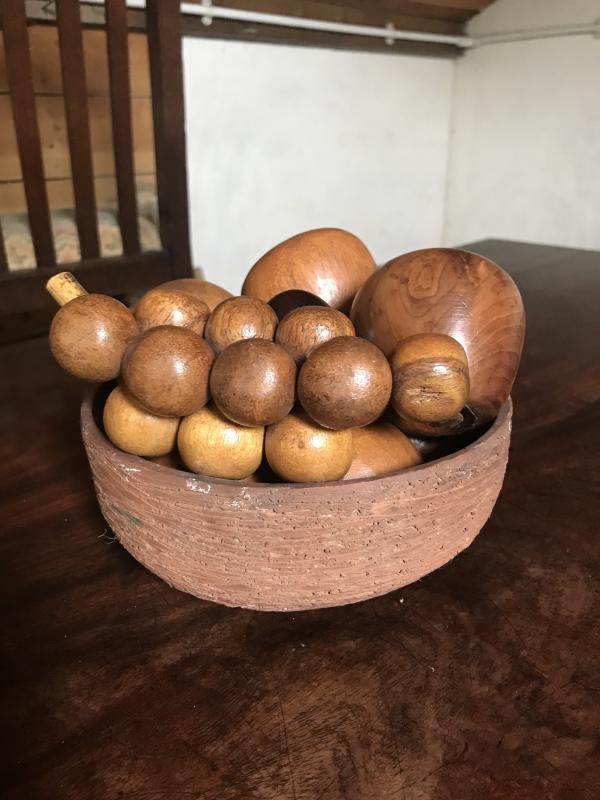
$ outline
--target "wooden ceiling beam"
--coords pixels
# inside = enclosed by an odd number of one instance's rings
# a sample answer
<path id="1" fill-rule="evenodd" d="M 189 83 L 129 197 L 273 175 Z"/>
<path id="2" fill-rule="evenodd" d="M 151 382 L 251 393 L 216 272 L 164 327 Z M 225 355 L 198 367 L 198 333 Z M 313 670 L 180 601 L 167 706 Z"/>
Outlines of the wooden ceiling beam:
<path id="1" fill-rule="evenodd" d="M 213 0 L 213 5 L 244 10 L 315 19 L 349 24 L 368 25 L 379 27 L 391 23 L 398 29 L 402 29 L 446 35 L 461 35 L 463 31 L 462 21 L 448 20 L 441 18 L 423 18 L 409 14 L 401 14 L 384 8 L 380 2 L 336 2 L 317 0 Z M 200 0 L 191 0 L 198 4 Z M 215 18 L 213 25 L 218 22 Z"/>
<path id="2" fill-rule="evenodd" d="M 462 9 L 472 11 L 473 13 L 477 13 L 492 3 L 494 0 L 418 0 L 419 4 L 424 5 L 436 6 L 449 9 Z"/>
<path id="3" fill-rule="evenodd" d="M 334 6 L 341 6 L 365 11 L 369 14 L 378 14 L 386 17 L 395 16 L 415 17 L 424 20 L 436 20 L 450 22 L 464 22 L 471 18 L 475 12 L 470 9 L 445 7 L 417 0 L 373 0 L 367 4 L 359 0 L 319 0 L 322 5 Z"/>

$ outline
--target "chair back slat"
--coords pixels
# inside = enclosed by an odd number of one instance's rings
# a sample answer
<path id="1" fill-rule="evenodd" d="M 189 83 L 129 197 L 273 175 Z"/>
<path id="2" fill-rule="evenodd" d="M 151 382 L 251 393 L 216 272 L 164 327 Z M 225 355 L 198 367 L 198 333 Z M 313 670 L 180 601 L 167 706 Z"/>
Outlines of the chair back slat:
<path id="1" fill-rule="evenodd" d="M 3 0 L 3 31 L 7 78 L 11 100 L 16 137 L 30 226 L 37 267 L 51 267 L 56 262 L 50 217 L 33 83 L 28 32 L 25 7 L 25 0 Z"/>
<path id="2" fill-rule="evenodd" d="M 192 276 L 189 236 L 180 9 L 178 0 L 147 0 L 146 14 L 160 229 L 161 249 L 140 251 L 143 230 L 138 221 L 134 148 L 134 100 L 130 84 L 126 0 L 105 0 L 110 100 L 120 225 L 125 253 L 117 257 L 100 257 L 90 126 L 82 25 L 78 0 L 56 0 L 60 68 L 76 220 L 82 260 L 69 266 L 92 291 L 118 295 L 139 291 L 174 278 Z M 6 269 L 9 246 L 0 233 L 0 316 L 48 308 L 53 303 L 44 287 L 48 278 L 57 270 L 36 102 L 24 0 L 0 0 L 9 89 L 14 110 L 16 137 L 37 265 L 36 269 Z M 62 258 L 71 257 L 70 247 L 62 248 Z M 86 54 L 89 63 L 95 63 L 91 52 Z"/>
<path id="3" fill-rule="evenodd" d="M 80 244 L 82 259 L 99 257 L 99 248 L 90 131 L 80 8 L 78 0 L 57 0 L 57 22 L 59 38 L 61 67 L 74 197 L 75 201 L 75 214 Z"/>
<path id="4" fill-rule="evenodd" d="M 127 13 L 125 0 L 106 0 L 106 36 L 108 59 L 114 156 L 119 210 L 119 220 L 124 252 L 128 254 L 138 252 L 140 248 L 133 157 L 132 114 L 130 88 Z"/>
<path id="5" fill-rule="evenodd" d="M 0 273 L 8 272 L 8 265 L 4 237 L 2 229 L 1 218 L 0 221 Z"/>
<path id="6" fill-rule="evenodd" d="M 158 198 L 162 245 L 172 254 L 174 274 L 182 277 L 192 274 L 189 240 L 186 155 L 182 58 L 181 19 L 178 0 L 146 0 L 146 23 L 149 49 Z"/>

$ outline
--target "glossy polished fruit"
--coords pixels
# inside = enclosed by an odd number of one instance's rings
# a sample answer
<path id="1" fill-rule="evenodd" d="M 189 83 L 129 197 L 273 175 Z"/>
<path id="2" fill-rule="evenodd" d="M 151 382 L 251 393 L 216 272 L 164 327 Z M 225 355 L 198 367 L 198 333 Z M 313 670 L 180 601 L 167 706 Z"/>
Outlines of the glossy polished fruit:
<path id="1" fill-rule="evenodd" d="M 286 481 L 295 482 L 314 482 L 339 480 L 346 474 L 352 461 L 352 431 L 348 430 L 337 431 L 325 429 L 317 424 L 301 411 L 295 411 L 276 424 L 270 426 L 267 430 L 265 438 L 265 452 L 268 463 L 275 473 Z"/>
<path id="2" fill-rule="evenodd" d="M 341 336 L 355 336 L 354 326 L 348 317 L 341 312 L 335 309 L 324 307 L 305 306 L 296 309 L 287 314 L 280 322 L 276 332 L 275 341 L 284 346 L 299 366 L 312 350 L 330 339 Z"/>
<path id="3" fill-rule="evenodd" d="M 210 390 L 215 403 L 223 414 L 236 423 L 249 426 L 265 426 L 282 419 L 292 409 L 295 397 L 296 368 L 293 360 L 286 350 L 279 345 L 262 339 L 249 339 L 236 342 L 224 350 L 216 359 L 210 377 Z"/>
<path id="4" fill-rule="evenodd" d="M 375 421 L 384 411 L 390 399 L 392 384 L 391 370 L 386 358 L 376 346 L 365 340 L 350 335 L 329 340 L 314 350 L 301 367 L 298 380 L 298 397 L 305 411 L 319 424 L 332 429 L 361 427 Z"/>
<path id="5" fill-rule="evenodd" d="M 291 289 L 298 289 L 315 294 L 331 306 L 343 310 L 348 310 L 354 296 L 364 282 L 377 268 L 369 251 L 359 238 L 346 231 L 334 228 L 322 228 L 301 233 L 284 241 L 262 256 L 251 269 L 244 282 L 242 293 L 267 301 L 279 293 Z"/>
<path id="6" fill-rule="evenodd" d="M 178 436 L 178 447 L 181 458 L 188 469 L 203 475 L 227 479 L 245 479 L 258 469 L 262 459 L 264 428 L 241 426 L 224 417 L 216 408 L 209 406 L 186 417 L 181 423 Z"/>
<path id="7" fill-rule="evenodd" d="M 158 287 L 149 291 L 141 297 L 136 305 L 134 314 L 142 331 L 163 325 L 170 325 L 188 328 L 199 335 L 203 334 L 210 311 L 206 303 L 193 295 L 181 290 Z"/>
<path id="8" fill-rule="evenodd" d="M 391 402 L 394 409 L 400 416 L 419 422 L 429 423 L 442 422 L 458 415 L 465 405 L 469 394 L 469 373 L 466 353 L 458 341 L 444 334 L 417 334 L 400 341 L 390 357 L 393 382 Z"/>
<path id="9" fill-rule="evenodd" d="M 139 333 L 138 325 L 132 314 L 122 303 L 111 297 L 99 294 L 88 294 L 70 273 L 61 273 L 52 277 L 47 284 L 48 291 L 61 306 L 55 315 L 51 324 L 49 338 L 50 347 L 54 357 L 63 369 L 78 378 L 89 381 L 102 382 L 118 377 L 125 348 Z"/>
<path id="10" fill-rule="evenodd" d="M 217 355 L 232 343 L 242 340 L 256 338 L 272 341 L 274 336 L 278 321 L 275 313 L 269 305 L 259 300 L 248 297 L 238 297 L 225 300 L 214 309 L 208 320 L 205 331 L 205 337 Z"/>
<path id="11" fill-rule="evenodd" d="M 380 420 L 365 427 L 352 430 L 353 442 L 352 446 L 353 454 L 352 463 L 344 478 L 345 480 L 372 477 L 390 473 L 420 464 L 424 459 L 408 438 L 397 428 L 388 422 Z"/>
<path id="12" fill-rule="evenodd" d="M 175 289 L 189 293 L 206 303 L 211 311 L 220 303 L 224 300 L 232 297 L 231 293 L 219 286 L 206 280 L 194 278 L 182 278 L 166 282 L 157 287 L 163 289 Z"/>
<path id="13" fill-rule="evenodd" d="M 327 303 L 315 294 L 301 290 L 293 290 L 293 289 L 279 293 L 269 300 L 269 304 L 275 312 L 280 321 L 291 311 L 298 308 L 306 306 L 316 306 L 329 307 Z"/>
<path id="14" fill-rule="evenodd" d="M 493 262 L 481 256 L 462 250 L 435 248 L 405 254 L 393 260 L 379 270 L 363 286 L 354 300 L 351 315 L 358 334 L 371 340 L 389 356 L 400 340 L 417 333 L 444 333 L 459 341 L 467 354 L 470 376 L 470 391 L 468 403 L 480 423 L 493 418 L 510 393 L 518 368 L 523 342 L 525 326 L 523 305 L 519 291 L 509 275 Z"/>
<path id="15" fill-rule="evenodd" d="M 163 326 L 146 330 L 128 349 L 123 360 L 122 378 L 127 390 L 139 404 L 152 413 L 160 415 L 181 417 L 190 414 L 204 406 L 208 399 L 208 387 L 209 373 L 215 356 L 205 340 L 188 329 L 171 326 Z"/>
<path id="16" fill-rule="evenodd" d="M 166 456 L 174 448 L 179 422 L 179 417 L 167 417 L 151 414 L 144 410 L 119 387 L 115 387 L 107 398 L 103 412 L 103 423 L 106 435 L 115 446 L 128 453 L 146 457 Z"/>

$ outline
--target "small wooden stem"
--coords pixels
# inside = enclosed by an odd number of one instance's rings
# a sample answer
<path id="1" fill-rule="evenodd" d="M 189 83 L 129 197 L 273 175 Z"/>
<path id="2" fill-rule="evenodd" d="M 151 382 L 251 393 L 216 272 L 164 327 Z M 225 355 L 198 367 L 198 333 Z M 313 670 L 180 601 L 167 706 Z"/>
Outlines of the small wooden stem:
<path id="1" fill-rule="evenodd" d="M 64 306 L 69 302 L 77 297 L 87 294 L 87 292 L 74 276 L 69 272 L 61 272 L 50 278 L 46 284 L 46 289 L 53 298 L 60 306 Z"/>

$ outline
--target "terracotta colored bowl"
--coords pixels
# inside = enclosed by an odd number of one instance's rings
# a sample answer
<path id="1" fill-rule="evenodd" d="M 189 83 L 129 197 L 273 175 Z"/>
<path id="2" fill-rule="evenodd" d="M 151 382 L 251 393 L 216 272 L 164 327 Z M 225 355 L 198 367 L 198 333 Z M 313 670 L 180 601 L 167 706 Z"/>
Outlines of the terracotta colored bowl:
<path id="1" fill-rule="evenodd" d="M 501 488 L 507 462 L 513 408 L 509 399 L 491 428 L 476 441 L 453 455 L 418 467 L 377 478 L 321 484 L 259 484 L 210 479 L 162 466 L 116 450 L 95 422 L 92 396 L 83 403 L 81 415 L 82 433 L 102 513 L 123 546 L 147 568 L 178 589 L 221 604 L 264 610 L 297 610 L 347 604 L 389 592 L 414 581 L 445 564 L 471 543 L 490 515 Z"/>

